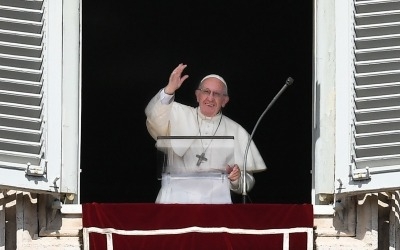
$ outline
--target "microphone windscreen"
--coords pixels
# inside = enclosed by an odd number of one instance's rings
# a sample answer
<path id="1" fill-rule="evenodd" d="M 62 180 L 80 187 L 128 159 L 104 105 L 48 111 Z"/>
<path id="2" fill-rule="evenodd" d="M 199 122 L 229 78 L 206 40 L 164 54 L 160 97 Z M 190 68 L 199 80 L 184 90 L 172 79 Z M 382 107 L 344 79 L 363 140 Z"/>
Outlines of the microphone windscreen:
<path id="1" fill-rule="evenodd" d="M 292 77 L 288 77 L 286 81 L 286 84 L 289 85 L 293 84 L 294 80 Z"/>

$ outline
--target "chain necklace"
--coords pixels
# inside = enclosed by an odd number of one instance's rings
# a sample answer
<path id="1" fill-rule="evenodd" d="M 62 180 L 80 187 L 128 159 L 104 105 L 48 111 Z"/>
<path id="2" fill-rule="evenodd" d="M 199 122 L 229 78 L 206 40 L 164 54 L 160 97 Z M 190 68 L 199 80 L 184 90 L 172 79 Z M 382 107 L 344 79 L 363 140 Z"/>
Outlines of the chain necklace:
<path id="1" fill-rule="evenodd" d="M 205 153 L 211 144 L 211 143 L 213 139 L 212 138 L 208 146 L 204 149 L 204 147 L 202 139 L 200 137 L 200 141 L 202 146 L 203 152 L 199 155 L 198 153 L 196 156 L 198 159 L 196 166 L 200 166 L 201 163 L 203 163 L 203 161 L 207 161 L 208 160 L 205 156 Z M 198 126 L 199 134 L 201 137 L 201 132 L 199 118 L 198 109 L 198 107 L 196 111 L 197 117 L 197 122 Z M 222 113 L 221 111 L 221 116 L 217 127 L 212 136 L 215 136 L 216 133 L 219 128 L 220 125 L 222 120 Z"/>

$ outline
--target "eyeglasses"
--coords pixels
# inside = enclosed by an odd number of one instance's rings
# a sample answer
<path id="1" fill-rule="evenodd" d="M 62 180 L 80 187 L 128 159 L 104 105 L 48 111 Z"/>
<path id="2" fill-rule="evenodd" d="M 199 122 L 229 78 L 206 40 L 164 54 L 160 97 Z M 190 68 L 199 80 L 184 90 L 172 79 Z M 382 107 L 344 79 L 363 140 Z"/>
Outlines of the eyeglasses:
<path id="1" fill-rule="evenodd" d="M 228 95 L 223 93 L 211 91 L 210 89 L 204 88 L 200 88 L 197 90 L 201 91 L 202 94 L 209 96 L 212 94 L 214 98 L 220 98 L 224 96 L 226 96 Z"/>

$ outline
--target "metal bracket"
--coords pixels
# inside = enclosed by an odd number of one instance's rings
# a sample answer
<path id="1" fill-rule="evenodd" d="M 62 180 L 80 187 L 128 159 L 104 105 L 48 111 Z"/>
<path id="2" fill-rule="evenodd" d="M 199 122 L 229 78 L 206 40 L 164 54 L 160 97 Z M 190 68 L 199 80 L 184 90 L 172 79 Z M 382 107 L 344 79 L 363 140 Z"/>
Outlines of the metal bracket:
<path id="1" fill-rule="evenodd" d="M 46 160 L 44 167 L 38 166 L 32 166 L 28 161 L 27 166 L 27 167 L 25 171 L 25 174 L 31 176 L 35 176 L 39 177 L 44 176 L 47 172 L 47 162 Z"/>
<path id="2" fill-rule="evenodd" d="M 361 169 L 357 169 L 354 163 L 350 164 L 350 177 L 351 177 L 353 181 L 358 181 L 367 180 L 371 179 L 369 168 L 370 167 L 368 167 Z"/>

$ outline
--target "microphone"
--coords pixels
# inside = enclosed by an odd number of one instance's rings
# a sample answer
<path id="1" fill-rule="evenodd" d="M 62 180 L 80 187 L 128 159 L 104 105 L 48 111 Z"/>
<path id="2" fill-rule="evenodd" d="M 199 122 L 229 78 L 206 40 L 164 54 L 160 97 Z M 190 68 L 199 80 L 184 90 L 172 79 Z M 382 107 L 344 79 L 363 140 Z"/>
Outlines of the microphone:
<path id="1" fill-rule="evenodd" d="M 294 80 L 292 77 L 288 77 L 284 85 L 281 89 L 272 100 L 267 107 L 263 112 L 256 123 L 250 136 L 245 150 L 243 164 L 243 189 L 242 193 L 243 203 L 246 203 L 247 191 L 246 175 L 247 159 L 248 152 L 254 133 L 263 117 L 266 113 L 276 101 L 279 97 L 286 89 L 289 86 L 293 84 Z"/>

